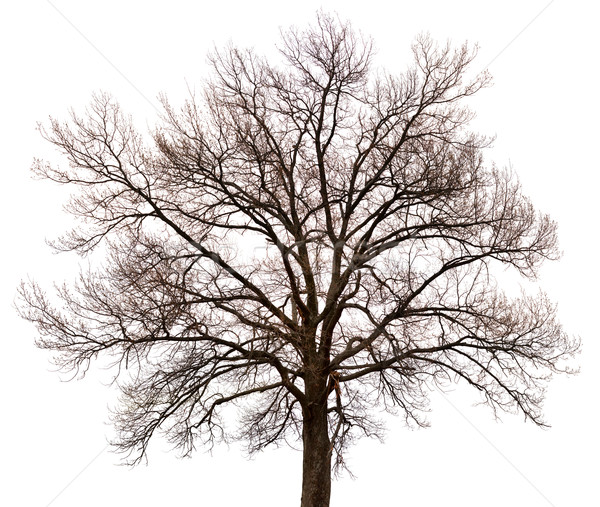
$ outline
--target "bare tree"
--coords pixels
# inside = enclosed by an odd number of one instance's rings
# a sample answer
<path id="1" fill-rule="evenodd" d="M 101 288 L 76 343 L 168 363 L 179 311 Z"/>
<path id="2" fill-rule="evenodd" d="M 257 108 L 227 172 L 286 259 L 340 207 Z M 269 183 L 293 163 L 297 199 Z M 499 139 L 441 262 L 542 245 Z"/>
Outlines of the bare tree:
<path id="1" fill-rule="evenodd" d="M 466 47 L 436 46 L 427 36 L 415 40 L 413 67 L 398 77 L 370 71 L 371 43 L 328 15 L 320 15 L 314 28 L 284 32 L 280 49 L 284 64 L 276 67 L 251 51 L 232 48 L 212 54 L 213 75 L 201 98 L 192 97 L 179 112 L 163 98 L 164 114 L 149 146 L 110 97 L 98 94 L 83 117 L 73 113 L 68 123 L 53 120 L 41 133 L 68 158 L 69 168 L 58 168 L 37 160 L 33 170 L 43 177 L 79 188 L 68 206 L 82 222 L 54 246 L 86 254 L 101 247 L 105 260 L 100 268 L 82 273 L 77 283 L 49 297 L 35 282 L 22 286 L 20 312 L 40 329 L 39 346 L 52 351 L 60 368 L 84 372 L 99 354 L 113 360 L 123 392 L 114 420 L 119 435 L 115 445 L 135 463 L 144 457 L 151 436 L 160 431 L 186 456 L 199 444 L 209 445 L 228 437 L 243 439 L 254 453 L 272 443 L 303 442 L 302 507 L 329 506 L 331 471 L 343 466 L 344 451 L 357 437 L 379 435 L 380 424 L 369 410 L 376 405 L 403 414 L 409 424 L 425 425 L 421 415 L 429 388 L 463 380 L 477 389 L 491 408 L 519 412 L 542 426 L 540 407 L 546 382 L 552 373 L 569 371 L 566 362 L 578 347 L 555 320 L 555 308 L 543 294 L 510 300 L 497 288 L 493 274 L 497 266 L 512 267 L 525 278 L 534 278 L 542 260 L 557 258 L 556 226 L 548 216 L 536 212 L 511 173 L 485 164 L 481 154 L 489 140 L 466 129 L 472 115 L 463 102 L 489 82 L 485 72 L 466 82 L 465 73 L 475 54 Z M 242 421 L 237 428 L 227 427 L 223 407 L 237 406 Z"/>

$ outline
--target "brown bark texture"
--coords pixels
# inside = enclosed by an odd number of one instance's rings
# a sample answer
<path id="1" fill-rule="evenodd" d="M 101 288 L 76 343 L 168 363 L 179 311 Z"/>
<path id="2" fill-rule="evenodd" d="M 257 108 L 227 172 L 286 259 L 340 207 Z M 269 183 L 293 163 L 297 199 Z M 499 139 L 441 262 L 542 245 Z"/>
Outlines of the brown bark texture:
<path id="1" fill-rule="evenodd" d="M 329 437 L 326 405 L 322 405 L 309 410 L 303 421 L 303 471 L 302 486 L 301 507 L 328 507 L 330 503 L 331 485 L 331 443 Z"/>

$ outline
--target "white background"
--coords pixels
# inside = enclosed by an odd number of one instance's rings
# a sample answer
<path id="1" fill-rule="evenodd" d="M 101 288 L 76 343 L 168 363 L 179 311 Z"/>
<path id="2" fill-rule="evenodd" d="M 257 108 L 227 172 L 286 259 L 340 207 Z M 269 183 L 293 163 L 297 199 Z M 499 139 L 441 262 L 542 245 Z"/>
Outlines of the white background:
<path id="1" fill-rule="evenodd" d="M 118 465 L 119 457 L 105 449 L 110 431 L 107 407 L 114 403 L 116 392 L 102 383 L 108 376 L 95 370 L 83 381 L 65 383 L 51 370 L 48 355 L 34 347 L 35 330 L 17 317 L 12 306 L 18 281 L 31 276 L 43 282 L 68 278 L 77 270 L 75 256 L 53 256 L 44 242 L 62 232 L 70 221 L 61 211 L 65 190 L 30 178 L 29 169 L 34 156 L 56 161 L 57 156 L 35 131 L 36 122 L 65 114 L 70 106 L 80 111 L 95 90 L 105 90 L 114 95 L 144 129 L 154 123 L 157 94 L 165 91 L 176 105 L 184 98 L 187 86 L 196 86 L 204 73 L 206 52 L 230 41 L 271 55 L 281 27 L 311 23 L 319 6 L 352 21 L 354 27 L 375 38 L 378 65 L 400 72 L 409 62 L 409 46 L 416 34 L 428 30 L 436 40 L 478 43 L 481 49 L 473 71 L 489 66 L 495 83 L 472 102 L 478 114 L 473 128 L 498 137 L 487 158 L 514 168 L 535 205 L 558 221 L 563 259 L 543 269 L 540 284 L 558 304 L 564 328 L 583 339 L 579 376 L 555 379 L 549 387 L 544 414 L 553 427 L 544 431 L 511 415 L 496 423 L 487 407 L 472 407 L 476 394 L 461 387 L 447 396 L 433 394 L 430 429 L 414 431 L 404 428 L 401 419 L 390 419 L 385 443 L 362 440 L 348 456 L 356 481 L 344 476 L 333 484 L 332 506 L 376 505 L 391 506 L 587 506 L 598 505 L 600 346 L 598 340 L 598 207 L 599 179 L 598 145 L 600 114 L 598 95 L 598 15 L 591 1 L 398 1 L 267 2 L 117 1 L 5 1 L 0 8 L 1 67 L 0 121 L 2 249 L 0 310 L 2 314 L 0 452 L 0 504 L 10 506 L 190 505 L 298 506 L 302 455 L 287 448 L 266 451 L 250 462 L 237 445 L 215 449 L 212 455 L 200 451 L 190 460 L 180 460 L 160 442 L 151 448 L 149 464 L 132 469 Z"/>

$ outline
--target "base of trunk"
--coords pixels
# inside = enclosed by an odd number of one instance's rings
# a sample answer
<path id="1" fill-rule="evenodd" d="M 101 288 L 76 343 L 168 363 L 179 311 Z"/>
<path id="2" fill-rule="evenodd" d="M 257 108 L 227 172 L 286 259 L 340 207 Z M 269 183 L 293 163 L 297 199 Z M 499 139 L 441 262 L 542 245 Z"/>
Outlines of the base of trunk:
<path id="1" fill-rule="evenodd" d="M 303 477 L 301 507 L 329 507 L 330 503 L 331 483 L 331 451 L 328 430 L 327 410 L 326 406 L 313 410 L 311 414 L 306 414 L 303 426 Z"/>

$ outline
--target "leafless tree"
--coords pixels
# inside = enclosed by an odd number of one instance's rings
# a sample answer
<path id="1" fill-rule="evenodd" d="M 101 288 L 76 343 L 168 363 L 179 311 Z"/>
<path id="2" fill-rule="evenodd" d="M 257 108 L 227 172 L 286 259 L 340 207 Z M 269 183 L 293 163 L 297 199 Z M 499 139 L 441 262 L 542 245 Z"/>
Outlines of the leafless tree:
<path id="1" fill-rule="evenodd" d="M 245 440 L 253 453 L 270 444 L 303 442 L 302 507 L 329 506 L 331 471 L 343 466 L 344 451 L 357 437 L 379 435 L 381 425 L 371 412 L 375 405 L 403 415 L 410 424 L 425 425 L 421 414 L 430 388 L 459 380 L 476 388 L 491 408 L 519 412 L 542 426 L 540 407 L 546 381 L 554 372 L 564 372 L 579 343 L 564 333 L 555 317 L 555 308 L 543 294 L 510 299 L 498 289 L 493 276 L 497 266 L 512 267 L 525 278 L 533 279 L 542 260 L 557 258 L 556 226 L 549 217 L 535 211 L 512 174 L 484 163 L 482 152 L 489 140 L 467 130 L 472 115 L 463 102 L 489 82 L 485 72 L 467 81 L 465 75 L 475 53 L 467 47 L 438 46 L 425 36 L 415 40 L 413 67 L 398 77 L 371 71 L 371 42 L 324 13 L 313 28 L 284 32 L 279 49 L 284 62 L 276 67 L 252 51 L 228 48 L 210 56 L 214 72 L 201 97 L 192 96 L 180 111 L 163 99 L 164 115 L 148 144 L 109 96 L 97 95 L 83 117 L 73 114 L 66 124 L 53 119 L 41 133 L 67 157 L 70 166 L 62 169 L 37 160 L 33 168 L 39 176 L 77 187 L 68 209 L 81 220 L 79 226 L 57 242 L 55 248 L 86 253 L 101 250 L 105 261 L 50 297 L 34 282 L 22 286 L 20 312 L 39 327 L 39 346 L 52 351 L 60 368 L 85 372 L 93 359 L 102 354 L 114 362 L 123 395 L 113 420 L 119 433 L 115 444 L 135 463 L 144 457 L 151 437 L 160 431 L 186 456 L 199 444 L 209 445 L 228 437 Z M 223 408 L 234 405 L 241 417 L 238 427 L 227 426 Z"/>

